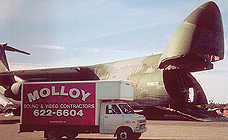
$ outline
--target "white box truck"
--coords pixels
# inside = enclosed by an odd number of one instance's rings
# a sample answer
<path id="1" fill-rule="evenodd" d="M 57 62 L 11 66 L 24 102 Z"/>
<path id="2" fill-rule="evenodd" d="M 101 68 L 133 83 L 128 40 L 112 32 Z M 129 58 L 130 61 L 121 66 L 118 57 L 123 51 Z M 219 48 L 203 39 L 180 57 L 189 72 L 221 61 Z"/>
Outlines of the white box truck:
<path id="1" fill-rule="evenodd" d="M 21 113 L 20 132 L 44 131 L 44 137 L 51 140 L 60 139 L 65 136 L 69 139 L 74 139 L 79 133 L 92 133 L 113 134 L 120 140 L 125 139 L 138 139 L 141 135 L 141 134 L 147 130 L 146 125 L 146 120 L 144 116 L 136 114 L 128 104 L 123 101 L 133 100 L 133 85 L 124 81 L 71 81 L 65 82 L 28 82 L 23 84 L 21 91 L 22 100 Z"/>

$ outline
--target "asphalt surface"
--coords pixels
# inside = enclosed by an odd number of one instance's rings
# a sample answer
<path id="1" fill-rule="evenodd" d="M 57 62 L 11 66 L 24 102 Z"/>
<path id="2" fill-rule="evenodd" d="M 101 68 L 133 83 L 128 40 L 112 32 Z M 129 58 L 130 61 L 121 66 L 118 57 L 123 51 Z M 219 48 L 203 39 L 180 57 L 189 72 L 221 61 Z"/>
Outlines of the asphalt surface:
<path id="1" fill-rule="evenodd" d="M 139 138 L 142 140 L 184 140 L 200 139 L 209 140 L 223 140 L 228 139 L 228 122 L 199 122 L 195 121 L 165 120 L 148 120 L 147 123 L 147 132 L 143 133 L 141 137 Z M 18 133 L 19 129 L 19 120 L 20 118 L 15 116 L 11 117 L 8 117 L 0 116 L 0 139 L 3 140 L 45 140 L 43 137 L 43 132 L 39 131 L 40 132 L 30 132 Z M 112 136 L 114 135 L 96 134 L 80 134 L 74 139 L 77 140 L 104 140 L 108 139 L 111 140 L 115 140 L 117 139 Z M 65 139 L 67 138 L 62 138 Z"/>

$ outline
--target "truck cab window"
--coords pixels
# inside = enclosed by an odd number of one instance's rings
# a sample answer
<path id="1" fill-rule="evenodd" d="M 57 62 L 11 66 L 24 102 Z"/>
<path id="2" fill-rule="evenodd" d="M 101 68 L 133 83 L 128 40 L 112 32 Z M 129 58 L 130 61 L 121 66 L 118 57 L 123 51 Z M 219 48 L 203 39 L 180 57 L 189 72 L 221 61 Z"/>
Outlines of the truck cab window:
<path id="1" fill-rule="evenodd" d="M 121 112 L 117 106 L 115 105 L 110 105 L 110 104 L 106 106 L 106 114 L 121 114 Z"/>
<path id="2" fill-rule="evenodd" d="M 125 104 L 119 104 L 119 106 L 125 115 L 126 114 L 134 114 L 134 111 L 133 110 L 129 105 Z"/>

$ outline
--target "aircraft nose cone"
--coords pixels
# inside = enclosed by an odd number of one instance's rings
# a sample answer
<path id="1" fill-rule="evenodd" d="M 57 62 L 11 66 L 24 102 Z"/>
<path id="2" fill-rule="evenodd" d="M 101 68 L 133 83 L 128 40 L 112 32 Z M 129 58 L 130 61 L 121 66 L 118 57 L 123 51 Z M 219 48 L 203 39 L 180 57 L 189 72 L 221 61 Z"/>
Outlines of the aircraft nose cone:
<path id="1" fill-rule="evenodd" d="M 223 30 L 222 17 L 219 8 L 215 2 L 207 2 L 196 9 L 181 23 L 171 37 L 159 61 L 159 68 L 172 69 L 178 68 L 181 69 L 185 69 L 189 71 L 199 71 L 209 69 L 213 69 L 213 66 L 211 62 L 222 60 L 224 57 L 224 35 Z"/>
<path id="2" fill-rule="evenodd" d="M 224 35 L 223 30 L 222 17 L 219 8 L 215 2 L 208 2 L 200 6 L 189 15 L 183 22 L 190 23 L 196 26 L 196 27 L 191 45 L 191 53 L 200 53 L 205 55 L 205 54 L 209 55 L 213 57 L 212 62 L 216 61 L 221 60 L 224 58 Z"/>
<path id="3" fill-rule="evenodd" d="M 215 31 L 219 32 L 223 32 L 222 21 L 220 12 L 219 8 L 215 2 L 207 2 L 199 7 L 187 17 L 184 21 L 187 22 L 194 24 L 198 27 L 202 29 L 214 30 Z"/>

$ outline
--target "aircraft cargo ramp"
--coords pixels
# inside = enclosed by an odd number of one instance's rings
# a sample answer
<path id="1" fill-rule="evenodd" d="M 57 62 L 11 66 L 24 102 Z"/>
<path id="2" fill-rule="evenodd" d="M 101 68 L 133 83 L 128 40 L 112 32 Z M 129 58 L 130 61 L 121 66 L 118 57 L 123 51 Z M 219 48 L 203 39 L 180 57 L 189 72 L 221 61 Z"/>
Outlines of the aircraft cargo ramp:
<path id="1" fill-rule="evenodd" d="M 174 108 L 169 108 L 162 106 L 156 106 L 156 108 L 163 110 L 164 110 L 170 114 L 171 114 L 183 117 L 184 119 L 194 121 L 200 121 L 204 122 L 213 121 L 228 121 L 228 117 L 223 116 L 219 115 L 214 111 L 208 111 L 204 109 L 196 108 L 198 107 L 192 107 L 194 106 L 185 109 L 181 111 L 173 109 Z"/>

